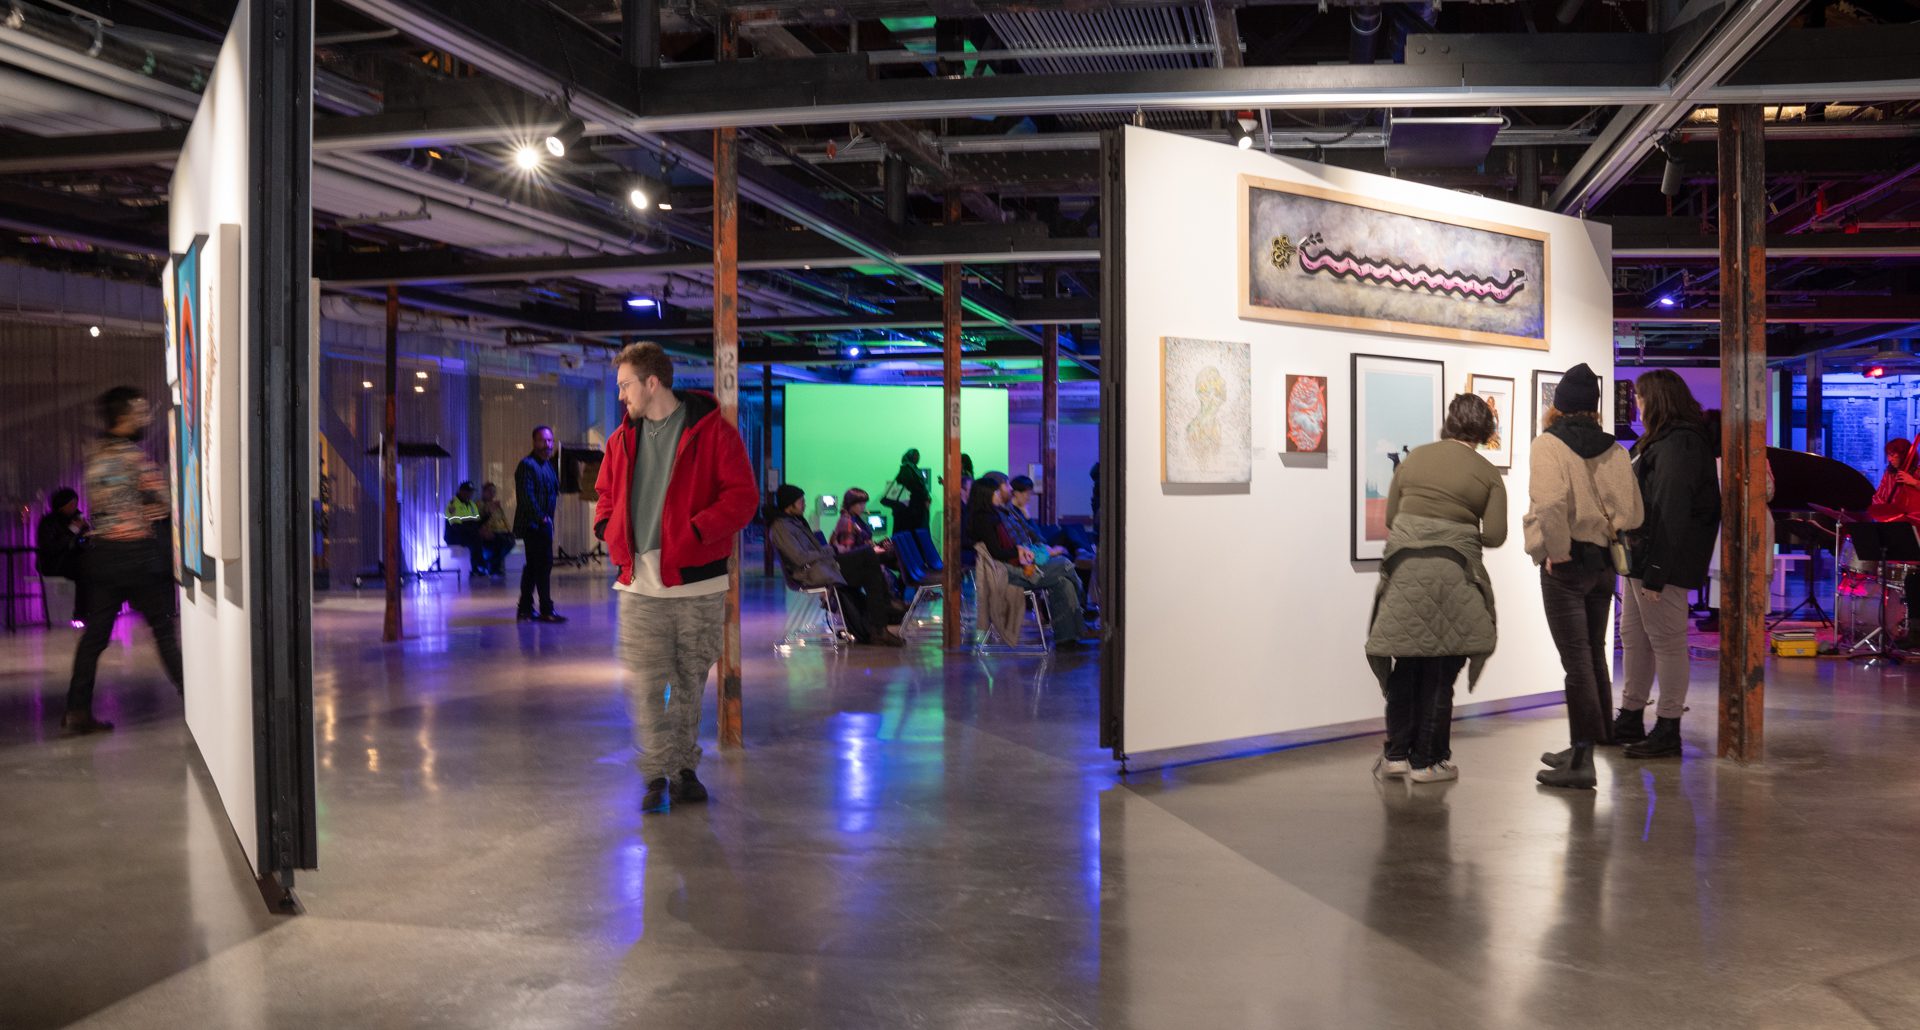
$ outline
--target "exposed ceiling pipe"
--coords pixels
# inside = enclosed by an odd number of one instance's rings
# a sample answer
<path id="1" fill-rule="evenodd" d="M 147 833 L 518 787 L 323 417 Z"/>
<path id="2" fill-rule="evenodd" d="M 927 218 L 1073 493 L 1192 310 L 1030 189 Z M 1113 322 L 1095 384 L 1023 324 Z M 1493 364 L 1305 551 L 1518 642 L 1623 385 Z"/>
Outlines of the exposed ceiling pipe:
<path id="1" fill-rule="evenodd" d="M 1359 65 L 1369 65 L 1374 63 L 1377 50 L 1378 36 L 1384 20 L 1381 8 L 1376 5 L 1352 7 L 1349 13 L 1350 29 L 1349 52 L 1349 63 Z"/>

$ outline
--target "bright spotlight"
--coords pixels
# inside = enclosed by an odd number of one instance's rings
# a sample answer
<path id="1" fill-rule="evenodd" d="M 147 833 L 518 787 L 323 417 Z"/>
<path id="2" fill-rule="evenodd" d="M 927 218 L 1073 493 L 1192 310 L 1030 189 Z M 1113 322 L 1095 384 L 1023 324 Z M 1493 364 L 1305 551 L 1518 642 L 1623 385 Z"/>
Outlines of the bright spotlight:
<path id="1" fill-rule="evenodd" d="M 1672 308 L 1676 306 L 1677 302 L 1674 297 L 1668 295 L 1660 297 L 1657 302 L 1660 307 L 1665 308 Z"/>
<path id="2" fill-rule="evenodd" d="M 827 508 L 832 508 L 836 506 L 836 499 L 831 495 L 822 495 L 820 502 L 822 507 Z"/>
<path id="3" fill-rule="evenodd" d="M 633 186 L 626 195 L 631 206 L 637 210 L 645 211 L 651 206 L 652 202 L 646 190 L 640 186 Z"/>
<path id="4" fill-rule="evenodd" d="M 847 355 L 851 359 L 858 359 L 862 353 L 862 349 L 858 346 L 852 346 L 848 348 Z"/>
<path id="5" fill-rule="evenodd" d="M 631 309 L 650 309 L 656 306 L 656 301 L 651 297 L 636 297 L 627 298 L 626 305 Z"/>
<path id="6" fill-rule="evenodd" d="M 1886 374 L 1886 368 L 1882 365 L 1872 365 L 1865 369 L 1864 375 L 1869 378 L 1883 378 Z"/>
<path id="7" fill-rule="evenodd" d="M 524 145 L 517 148 L 514 153 L 513 158 L 515 165 L 523 171 L 533 171 L 541 164 L 541 152 L 533 147 Z"/>
<path id="8" fill-rule="evenodd" d="M 429 377 L 427 372 L 423 370 L 415 372 L 416 378 L 424 380 Z"/>
<path id="9" fill-rule="evenodd" d="M 568 148 L 579 140 L 584 133 L 584 124 L 578 117 L 569 117 L 562 125 L 544 139 L 544 147 L 551 156 L 558 158 L 565 156 Z"/>
<path id="10" fill-rule="evenodd" d="M 101 335 L 101 329 L 97 324 L 89 327 L 89 333 L 90 337 L 97 338 Z"/>
<path id="11" fill-rule="evenodd" d="M 515 385 L 515 390 L 523 390 L 526 388 L 524 383 L 517 382 Z"/>
<path id="12" fill-rule="evenodd" d="M 1254 138 L 1251 129 L 1243 119 L 1235 118 L 1228 121 L 1228 131 L 1229 137 L 1236 147 L 1244 150 L 1253 148 Z"/>
<path id="13" fill-rule="evenodd" d="M 424 393 L 426 387 L 419 385 L 414 385 L 414 392 L 419 393 Z"/>
<path id="14" fill-rule="evenodd" d="M 363 380 L 362 384 L 363 388 L 369 390 L 374 388 L 374 382 Z"/>

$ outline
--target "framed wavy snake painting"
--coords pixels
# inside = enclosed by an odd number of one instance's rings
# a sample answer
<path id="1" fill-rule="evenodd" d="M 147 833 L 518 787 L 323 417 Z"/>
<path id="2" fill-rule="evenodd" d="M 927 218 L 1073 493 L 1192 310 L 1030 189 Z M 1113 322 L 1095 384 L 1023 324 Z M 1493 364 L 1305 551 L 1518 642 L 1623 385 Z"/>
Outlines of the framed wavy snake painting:
<path id="1" fill-rule="evenodd" d="M 1544 232 L 1406 207 L 1382 200 L 1291 182 L 1240 175 L 1240 316 L 1249 319 L 1393 333 L 1427 338 L 1544 350 L 1549 347 L 1549 240 Z"/>

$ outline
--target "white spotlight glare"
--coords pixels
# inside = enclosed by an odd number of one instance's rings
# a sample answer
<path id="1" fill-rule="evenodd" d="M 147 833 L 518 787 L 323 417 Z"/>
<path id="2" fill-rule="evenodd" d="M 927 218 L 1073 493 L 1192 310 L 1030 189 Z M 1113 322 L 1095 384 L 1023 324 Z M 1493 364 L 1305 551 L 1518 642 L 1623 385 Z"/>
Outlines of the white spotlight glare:
<path id="1" fill-rule="evenodd" d="M 637 186 L 630 189 L 627 197 L 631 206 L 637 210 L 646 211 L 651 205 L 651 199 L 643 188 Z"/>
<path id="2" fill-rule="evenodd" d="M 549 154 L 556 158 L 564 157 L 569 147 L 580 139 L 584 132 L 584 124 L 576 117 L 569 117 L 560 127 L 544 138 L 544 147 Z"/>
<path id="3" fill-rule="evenodd" d="M 428 378 L 428 373 L 424 370 L 415 372 L 416 378 L 424 380 Z"/>
<path id="4" fill-rule="evenodd" d="M 515 390 L 523 390 L 526 388 L 524 383 L 520 383 L 516 382 L 515 385 Z"/>
<path id="5" fill-rule="evenodd" d="M 413 390 L 417 393 L 425 393 L 425 387 L 420 385 L 416 385 Z"/>
<path id="6" fill-rule="evenodd" d="M 89 327 L 89 333 L 90 337 L 97 338 L 101 335 L 101 329 L 97 324 Z"/>
<path id="7" fill-rule="evenodd" d="M 363 380 L 362 385 L 364 389 L 373 389 L 374 385 L 372 381 L 367 381 Z"/>
<path id="8" fill-rule="evenodd" d="M 541 152 L 528 144 L 516 148 L 513 157 L 515 165 L 523 171 L 531 171 L 537 168 L 541 162 Z"/>

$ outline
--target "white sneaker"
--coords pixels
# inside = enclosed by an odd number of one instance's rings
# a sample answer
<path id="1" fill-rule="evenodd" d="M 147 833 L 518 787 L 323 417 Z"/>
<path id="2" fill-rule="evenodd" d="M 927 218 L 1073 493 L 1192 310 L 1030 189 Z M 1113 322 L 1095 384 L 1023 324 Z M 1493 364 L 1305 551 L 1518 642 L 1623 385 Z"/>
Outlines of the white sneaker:
<path id="1" fill-rule="evenodd" d="M 1429 767 L 1413 770 L 1406 775 L 1409 780 L 1418 783 L 1431 783 L 1458 780 L 1459 774 L 1458 767 L 1448 761 L 1441 761 Z"/>
<path id="2" fill-rule="evenodd" d="M 1382 756 L 1377 759 L 1373 769 L 1373 773 L 1376 779 L 1384 779 L 1405 778 L 1411 771 L 1410 762 L 1405 760 L 1390 760 Z"/>

